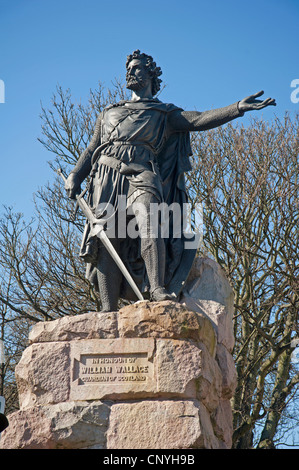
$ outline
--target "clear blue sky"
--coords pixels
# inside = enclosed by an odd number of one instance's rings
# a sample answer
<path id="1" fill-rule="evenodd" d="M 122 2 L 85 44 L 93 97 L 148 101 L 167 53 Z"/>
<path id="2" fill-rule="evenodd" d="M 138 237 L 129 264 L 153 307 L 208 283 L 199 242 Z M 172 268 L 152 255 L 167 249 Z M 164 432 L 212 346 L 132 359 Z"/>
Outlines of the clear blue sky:
<path id="1" fill-rule="evenodd" d="M 70 89 L 76 99 L 85 101 L 91 88 L 95 88 L 99 80 L 109 87 L 115 77 L 124 79 L 126 55 L 138 48 L 152 55 L 163 72 L 162 78 L 167 86 L 159 98 L 166 102 L 171 102 L 188 110 L 204 110 L 227 105 L 264 88 L 265 95 L 277 98 L 277 108 L 268 108 L 261 113 L 266 120 L 272 119 L 275 114 L 282 117 L 287 110 L 293 113 L 299 110 L 299 105 L 291 102 L 291 80 L 299 78 L 298 49 L 299 0 L 254 0 L 250 1 L 230 0 L 152 0 L 148 2 L 141 0 L 0 0 L 0 78 L 5 84 L 5 103 L 0 103 L 0 142 L 1 170 L 0 203 L 12 206 L 27 217 L 33 215 L 32 194 L 53 178 L 47 161 L 54 157 L 36 140 L 41 135 L 40 102 L 48 106 L 57 84 Z"/>

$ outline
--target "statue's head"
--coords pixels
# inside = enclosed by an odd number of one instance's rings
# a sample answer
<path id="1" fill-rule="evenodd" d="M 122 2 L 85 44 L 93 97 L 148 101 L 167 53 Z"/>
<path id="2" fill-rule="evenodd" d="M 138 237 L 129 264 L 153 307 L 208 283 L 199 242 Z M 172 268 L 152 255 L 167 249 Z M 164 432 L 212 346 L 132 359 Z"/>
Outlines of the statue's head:
<path id="1" fill-rule="evenodd" d="M 144 53 L 141 53 L 140 50 L 135 50 L 132 54 L 127 56 L 126 67 L 127 71 L 126 76 L 127 84 L 127 88 L 135 91 L 144 87 L 148 79 L 152 80 L 151 81 L 152 87 L 152 96 L 156 95 L 160 89 L 160 85 L 162 80 L 158 78 L 162 73 L 161 68 L 157 66 L 152 57 Z M 138 72 L 135 72 L 136 67 L 138 67 Z"/>

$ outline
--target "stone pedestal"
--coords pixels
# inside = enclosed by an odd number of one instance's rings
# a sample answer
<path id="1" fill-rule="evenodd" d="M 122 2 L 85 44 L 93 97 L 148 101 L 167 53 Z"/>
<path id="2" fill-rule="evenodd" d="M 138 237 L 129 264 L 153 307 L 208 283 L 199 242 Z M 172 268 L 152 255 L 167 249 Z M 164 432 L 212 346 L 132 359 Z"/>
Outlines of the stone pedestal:
<path id="1" fill-rule="evenodd" d="M 103 313 L 95 312 L 38 324 L 32 329 L 29 338 L 29 345 L 16 368 L 16 376 L 19 394 L 20 410 L 9 416 L 9 426 L 1 435 L 0 448 L 39 448 L 50 449 L 54 448 L 141 449 L 231 448 L 232 416 L 230 403 L 236 384 L 236 372 L 231 354 L 233 343 L 231 315 L 231 290 L 217 265 L 209 260 L 197 261 L 185 287 L 181 302 L 139 302 L 125 307 L 117 312 Z M 212 282 L 218 294 L 217 300 L 210 299 L 216 294 L 210 285 L 210 292 L 204 286 L 207 281 L 204 271 L 209 274 L 208 282 Z"/>

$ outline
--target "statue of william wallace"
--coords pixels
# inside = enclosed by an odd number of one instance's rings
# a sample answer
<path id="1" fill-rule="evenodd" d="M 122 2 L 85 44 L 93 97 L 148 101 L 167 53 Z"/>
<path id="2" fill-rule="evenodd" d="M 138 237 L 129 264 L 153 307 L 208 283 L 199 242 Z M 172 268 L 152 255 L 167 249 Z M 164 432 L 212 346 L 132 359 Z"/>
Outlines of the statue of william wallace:
<path id="1" fill-rule="evenodd" d="M 68 177 L 65 186 L 70 198 L 77 198 L 82 181 L 90 174 L 91 180 L 87 201 L 93 215 L 105 225 L 113 215 L 116 229 L 110 239 L 111 245 L 122 261 L 127 271 L 140 291 L 154 301 L 174 299 L 178 296 L 194 260 L 196 248 L 186 251 L 184 233 L 175 237 L 170 228 L 168 238 L 163 237 L 160 222 L 154 236 L 151 231 L 150 215 L 153 204 L 179 204 L 181 208 L 187 201 L 183 174 L 191 169 L 189 159 L 191 152 L 189 133 L 193 131 L 202 131 L 217 127 L 244 115 L 247 111 L 258 110 L 275 103 L 275 99 L 257 100 L 262 91 L 226 107 L 202 112 L 186 111 L 171 104 L 164 103 L 155 97 L 160 88 L 162 72 L 150 56 L 137 50 L 127 57 L 126 68 L 127 88 L 132 91 L 131 99 L 108 106 L 98 117 L 92 139 Z M 130 284 L 99 237 L 91 229 L 91 223 L 87 221 L 83 237 L 80 256 L 86 261 L 86 276 L 95 286 L 101 297 L 102 311 L 116 311 L 119 298 L 138 300 Z M 140 236 L 133 238 L 119 233 L 117 228 L 124 215 L 127 223 L 134 217 Z M 113 206 L 113 214 L 105 209 Z M 135 210 L 142 205 L 145 210 Z M 125 199 L 125 206 L 119 204 Z"/>

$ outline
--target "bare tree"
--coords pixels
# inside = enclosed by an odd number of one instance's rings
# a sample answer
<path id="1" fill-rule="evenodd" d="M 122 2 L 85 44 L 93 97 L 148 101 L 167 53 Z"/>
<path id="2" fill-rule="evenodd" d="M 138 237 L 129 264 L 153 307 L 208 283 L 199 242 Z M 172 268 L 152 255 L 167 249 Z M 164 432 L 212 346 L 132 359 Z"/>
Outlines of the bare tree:
<path id="1" fill-rule="evenodd" d="M 75 221 L 72 216 L 74 205 L 67 197 L 60 178 L 56 175 L 53 182 L 39 191 L 35 197 L 35 217 L 29 222 L 25 222 L 21 214 L 13 213 L 12 209 L 7 207 L 0 222 L 0 267 L 9 275 L 10 283 L 9 297 L 7 293 L 7 276 L 3 276 L 3 285 L 0 290 L 0 301 L 14 312 L 32 322 L 52 320 L 60 316 L 85 312 L 100 309 L 100 300 L 93 287 L 85 278 L 85 265 L 79 258 L 80 240 L 84 225 L 84 220 L 78 210 Z M 97 115 L 108 103 L 124 98 L 123 88 L 116 82 L 113 89 L 104 92 L 100 84 L 96 92 L 91 91 L 88 106 L 83 106 L 80 102 L 76 105 L 72 102 L 70 91 L 64 91 L 59 86 L 52 99 L 53 109 L 47 110 L 42 107 L 41 119 L 43 137 L 38 140 L 54 155 L 54 159 L 48 163 L 54 171 L 61 167 L 68 172 L 90 140 Z"/>
<path id="2" fill-rule="evenodd" d="M 85 221 L 79 211 L 73 220 L 74 203 L 70 201 L 66 194 L 60 177 L 54 173 L 54 182 L 41 189 L 35 196 L 35 217 L 30 221 L 25 221 L 21 213 L 16 213 L 10 208 L 5 208 L 0 221 L 0 325 L 1 337 L 6 349 L 6 362 L 0 366 L 0 382 L 1 392 L 6 397 L 6 412 L 11 412 L 18 407 L 16 386 L 14 378 L 14 368 L 27 344 L 29 327 L 39 321 L 48 321 L 66 315 L 72 315 L 101 309 L 100 299 L 94 288 L 85 277 L 85 264 L 78 259 L 82 233 Z M 55 173 L 58 167 L 68 172 L 90 140 L 97 115 L 107 104 L 125 98 L 123 88 L 117 81 L 111 90 L 105 91 L 100 84 L 97 91 L 91 91 L 87 106 L 72 103 L 70 90 L 64 91 L 58 86 L 52 101 L 53 108 L 47 110 L 42 107 L 41 117 L 42 123 L 42 136 L 39 140 L 55 156 L 49 163 Z"/>
<path id="3" fill-rule="evenodd" d="M 28 323 L 24 318 L 17 314 L 9 308 L 8 304 L 0 301 L 0 332 L 1 346 L 3 346 L 3 357 L 1 357 L 0 370 L 0 395 L 5 397 L 5 412 L 8 413 L 15 411 L 18 407 L 18 396 L 14 373 L 15 366 L 19 361 L 22 353 L 27 344 L 28 332 Z M 5 288 L 5 299 L 9 298 L 12 285 L 12 276 L 10 272 L 5 273 L 1 269 L 1 276 L 0 287 L 2 294 Z M 4 279 L 7 280 L 4 287 Z"/>
<path id="4" fill-rule="evenodd" d="M 235 291 L 235 314 L 234 323 L 236 343 L 234 353 L 238 375 L 238 386 L 233 400 L 234 416 L 234 448 L 251 448 L 254 444 L 258 447 L 269 448 L 274 447 L 279 424 L 289 400 L 293 403 L 298 394 L 298 370 L 292 362 L 293 339 L 298 333 L 299 287 L 299 241 L 298 224 L 299 220 L 298 151 L 298 115 L 293 121 L 287 115 L 283 123 L 277 120 L 269 124 L 255 119 L 247 129 L 242 126 L 228 126 L 204 133 L 193 135 L 193 169 L 188 178 L 190 196 L 194 203 L 200 198 L 204 207 L 204 247 L 224 269 Z M 257 423 L 264 423 L 259 428 L 260 434 L 256 435 Z"/>

